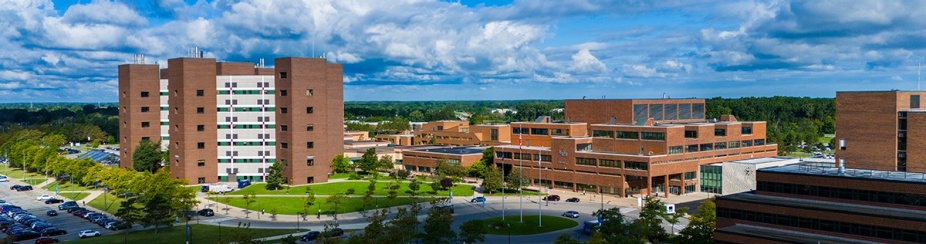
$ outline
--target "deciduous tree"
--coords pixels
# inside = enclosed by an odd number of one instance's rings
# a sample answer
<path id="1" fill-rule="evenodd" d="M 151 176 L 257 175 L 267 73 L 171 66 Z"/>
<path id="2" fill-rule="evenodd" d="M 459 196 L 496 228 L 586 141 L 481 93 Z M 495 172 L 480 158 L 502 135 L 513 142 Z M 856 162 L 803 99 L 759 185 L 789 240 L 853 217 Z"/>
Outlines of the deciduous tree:
<path id="1" fill-rule="evenodd" d="M 135 149 L 132 156 L 132 161 L 134 169 L 138 171 L 145 171 L 153 173 L 160 167 L 161 159 L 159 146 L 160 142 L 156 143 L 148 140 L 141 140 Z"/>
<path id="2" fill-rule="evenodd" d="M 486 226 L 483 220 L 479 219 L 475 219 L 463 223 L 460 227 L 460 235 L 459 240 L 465 243 L 470 243 L 485 242 L 485 234 L 487 233 Z"/>
<path id="3" fill-rule="evenodd" d="M 351 164 L 350 159 L 343 154 L 337 154 L 332 160 L 332 169 L 337 173 L 346 173 L 352 171 L 352 167 Z"/>
<path id="4" fill-rule="evenodd" d="M 282 189 L 284 184 L 286 183 L 286 179 L 283 174 L 283 168 L 282 164 L 277 160 L 268 170 L 267 183 L 265 186 L 267 190 L 277 190 Z"/>

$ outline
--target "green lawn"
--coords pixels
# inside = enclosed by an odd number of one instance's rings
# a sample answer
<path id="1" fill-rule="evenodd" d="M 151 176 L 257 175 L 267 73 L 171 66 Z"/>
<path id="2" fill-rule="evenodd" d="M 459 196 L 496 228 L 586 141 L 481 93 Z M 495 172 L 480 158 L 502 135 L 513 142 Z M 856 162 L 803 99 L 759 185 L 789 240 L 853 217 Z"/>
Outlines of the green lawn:
<path id="1" fill-rule="evenodd" d="M 509 235 L 509 229 L 504 227 L 496 228 L 494 226 L 504 226 L 504 223 L 510 224 L 510 235 L 528 235 L 544 233 L 571 228 L 578 226 L 579 223 L 571 219 L 558 216 L 542 215 L 542 227 L 538 227 L 538 219 L 537 215 L 531 215 L 527 216 L 524 216 L 524 223 L 520 223 L 520 218 L 510 216 L 506 218 L 503 223 L 502 217 L 496 217 L 483 220 L 487 225 L 488 234 L 501 235 Z"/>
<path id="2" fill-rule="evenodd" d="M 328 178 L 331 179 L 347 179 L 349 177 L 350 173 L 335 173 Z"/>
<path id="3" fill-rule="evenodd" d="M 355 195 L 363 195 L 367 190 L 369 183 L 368 181 L 350 181 L 346 182 L 337 182 L 315 185 L 311 185 L 311 188 L 316 195 L 332 195 L 338 193 L 344 193 L 349 189 L 355 189 Z M 254 184 L 243 189 L 235 191 L 228 194 L 241 195 L 253 193 L 259 195 L 284 195 L 288 194 L 295 195 L 304 195 L 307 185 L 292 187 L 287 189 L 270 191 L 266 189 L 264 184 Z M 421 184 L 419 191 L 419 195 L 424 196 L 448 196 L 448 191 L 440 190 L 436 192 L 431 188 L 429 184 Z M 453 187 L 452 190 L 454 196 L 472 196 L 474 192 L 472 186 L 459 184 Z M 386 196 L 388 193 L 387 185 L 392 181 L 377 181 L 375 195 Z M 398 191 L 398 196 L 410 196 L 411 191 L 408 187 L 408 182 L 399 182 L 401 186 Z"/>
<path id="4" fill-rule="evenodd" d="M 54 191 L 55 190 L 55 186 L 57 186 L 59 191 L 89 191 L 90 189 L 89 187 L 81 186 L 80 185 L 69 182 L 64 183 L 59 186 L 57 185 L 60 183 L 56 182 L 53 182 L 48 184 L 43 188 L 50 191 Z"/>
<path id="5" fill-rule="evenodd" d="M 11 178 L 16 179 L 23 180 L 23 172 L 21 168 L 9 168 L 9 164 L 5 164 L 0 167 L 0 175 L 5 175 Z M 26 172 L 25 176 L 27 179 L 34 178 L 40 178 L 44 179 L 45 177 L 44 173 L 38 172 Z"/>
<path id="6" fill-rule="evenodd" d="M 97 209 L 102 210 L 110 214 L 115 214 L 118 210 L 123 199 L 119 198 L 112 194 L 107 193 L 97 197 L 91 201 L 86 204 Z M 105 200 L 105 206 L 103 205 Z"/>
<path id="7" fill-rule="evenodd" d="M 35 185 L 40 184 L 46 181 L 46 179 L 44 178 L 28 178 L 30 179 L 26 179 L 24 182 L 30 185 Z"/>
<path id="8" fill-rule="evenodd" d="M 84 199 L 85 198 L 91 194 L 87 192 L 67 192 L 65 193 L 61 193 L 58 195 L 75 201 L 79 201 Z"/>
<path id="9" fill-rule="evenodd" d="M 134 230 L 128 234 L 126 243 L 159 243 L 172 244 L 185 242 L 185 225 L 176 225 L 170 228 L 158 230 L 158 234 L 156 234 L 153 228 Z M 208 225 L 191 225 L 192 235 L 193 239 L 192 243 L 221 243 L 220 240 L 229 241 L 233 233 L 243 231 L 235 226 L 221 226 L 223 227 Z M 75 240 L 68 242 L 78 244 L 85 243 L 89 244 L 94 243 L 123 243 L 125 236 L 123 233 L 115 233 L 115 234 L 92 238 Z M 296 232 L 296 229 L 255 229 L 249 229 L 255 238 L 283 235 Z"/>
<path id="10" fill-rule="evenodd" d="M 263 208 L 268 216 L 272 207 L 276 207 L 278 214 L 296 215 L 297 213 L 302 211 L 303 202 L 303 198 L 299 197 L 258 197 L 258 201 L 252 203 L 248 209 L 258 212 Z M 338 213 L 356 212 L 362 209 L 362 197 L 349 197 L 343 199 L 338 206 Z M 371 209 L 375 208 L 378 201 L 378 207 L 382 208 L 410 204 L 413 202 L 412 198 L 406 197 L 399 197 L 393 200 L 386 198 L 377 198 L 373 205 L 369 206 Z M 333 213 L 335 204 L 326 203 L 324 197 L 317 197 L 315 204 L 307 210 L 311 214 L 317 213 L 320 206 L 323 213 L 328 214 Z M 243 198 L 239 197 L 229 197 L 230 201 L 229 205 L 241 208 L 245 208 L 245 203 Z M 210 199 L 218 202 L 215 211 L 223 212 L 225 207 L 225 197 L 215 197 Z M 419 202 L 425 203 L 429 201 L 429 198 L 419 198 Z"/>

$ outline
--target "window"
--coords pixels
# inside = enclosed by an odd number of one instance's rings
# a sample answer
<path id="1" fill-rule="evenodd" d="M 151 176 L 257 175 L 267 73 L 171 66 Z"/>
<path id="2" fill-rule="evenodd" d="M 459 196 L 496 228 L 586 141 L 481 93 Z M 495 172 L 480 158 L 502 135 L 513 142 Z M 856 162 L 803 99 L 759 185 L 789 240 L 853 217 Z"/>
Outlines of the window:
<path id="1" fill-rule="evenodd" d="M 204 107 L 197 107 L 197 114 L 204 114 Z"/>
<path id="2" fill-rule="evenodd" d="M 665 140 L 665 133 L 655 132 L 642 132 L 641 135 L 643 140 Z"/>
<path id="3" fill-rule="evenodd" d="M 698 131 L 694 130 L 686 130 L 685 133 L 685 138 L 697 138 L 698 136 Z"/>
<path id="4" fill-rule="evenodd" d="M 531 134 L 536 135 L 548 135 L 548 129 L 544 128 L 531 128 Z"/>
<path id="5" fill-rule="evenodd" d="M 150 126 L 150 123 L 148 122 L 141 122 L 141 126 L 142 128 L 146 128 Z"/>
<path id="6" fill-rule="evenodd" d="M 149 112 L 150 108 L 148 107 L 141 107 L 141 112 Z"/>
<path id="7" fill-rule="evenodd" d="M 314 131 L 314 124 L 308 124 L 306 127 L 306 131 Z"/>
<path id="8" fill-rule="evenodd" d="M 287 96 L 287 90 L 280 90 L 279 92 L 280 96 Z"/>
<path id="9" fill-rule="evenodd" d="M 306 113 L 308 114 L 312 114 L 314 112 L 314 108 L 312 107 L 306 107 Z"/>
<path id="10" fill-rule="evenodd" d="M 143 142 L 145 140 L 150 141 L 150 137 L 142 137 Z"/>
<path id="11" fill-rule="evenodd" d="M 705 144 L 700 144 L 700 151 L 708 151 L 713 150 L 713 144 L 711 143 L 707 143 Z"/>
<path id="12" fill-rule="evenodd" d="M 846 141 L 845 139 L 841 139 L 840 138 L 839 143 L 840 150 L 846 150 Z"/>
<path id="13" fill-rule="evenodd" d="M 314 157 L 310 157 L 312 158 L 307 158 L 306 161 L 307 166 L 314 166 Z"/>
<path id="14" fill-rule="evenodd" d="M 624 164 L 625 168 L 628 169 L 643 170 L 647 170 L 648 168 L 648 163 L 644 162 L 625 161 Z"/>
<path id="15" fill-rule="evenodd" d="M 670 146 L 669 149 L 668 153 L 671 154 L 679 154 L 683 152 L 683 147 L 681 146 Z"/>
<path id="16" fill-rule="evenodd" d="M 204 131 L 205 126 L 203 125 L 197 125 L 197 131 Z"/>
<path id="17" fill-rule="evenodd" d="M 765 145 L 765 139 L 757 139 L 753 141 L 755 146 L 760 146 Z"/>
<path id="18" fill-rule="evenodd" d="M 313 96 L 314 92 L 314 90 L 312 89 L 307 89 L 306 92 L 306 96 L 310 96 L 309 97 Z"/>
<path id="19" fill-rule="evenodd" d="M 286 114 L 288 111 L 289 110 L 285 107 L 282 107 L 281 106 L 280 111 L 282 114 Z"/>
<path id="20" fill-rule="evenodd" d="M 739 148 L 740 146 L 740 141 L 730 141 L 729 144 L 729 148 Z"/>
<path id="21" fill-rule="evenodd" d="M 281 147 L 285 149 L 288 148 L 288 143 L 284 142 L 282 142 L 281 145 Z"/>
<path id="22" fill-rule="evenodd" d="M 288 131 L 288 126 L 286 125 L 280 125 L 281 130 L 284 131 Z"/>
<path id="23" fill-rule="evenodd" d="M 727 147 L 727 143 L 725 142 L 718 142 L 714 144 L 714 149 L 720 150 L 721 149 L 726 149 Z"/>
<path id="24" fill-rule="evenodd" d="M 512 128 L 512 133 L 515 134 L 528 134 L 529 129 L 521 128 Z"/>
<path id="25" fill-rule="evenodd" d="M 579 165 L 583 165 L 596 166 L 597 164 L 596 159 L 590 158 L 576 158 L 576 164 Z"/>
<path id="26" fill-rule="evenodd" d="M 141 97 L 149 97 L 149 92 L 145 91 L 143 91 L 140 93 Z"/>
<path id="27" fill-rule="evenodd" d="M 699 146 L 698 144 L 695 144 L 691 145 L 686 145 L 685 150 L 685 152 L 698 152 L 699 150 Z"/>
<path id="28" fill-rule="evenodd" d="M 617 138 L 626 139 L 638 139 L 639 137 L 639 132 L 632 132 L 618 131 L 617 134 Z"/>
<path id="29" fill-rule="evenodd" d="M 312 184 L 310 183 L 314 183 L 314 177 L 307 177 L 307 183 Z"/>
<path id="30" fill-rule="evenodd" d="M 498 129 L 491 129 L 490 132 L 490 140 L 494 141 L 498 141 Z"/>
<path id="31" fill-rule="evenodd" d="M 726 136 L 726 129 L 715 129 L 714 131 L 714 135 L 717 136 Z"/>
<path id="32" fill-rule="evenodd" d="M 608 131 L 594 130 L 593 133 L 593 137 L 597 137 L 612 138 L 614 137 L 614 132 L 612 131 Z"/>
<path id="33" fill-rule="evenodd" d="M 920 95 L 911 95 L 910 98 L 910 108 L 920 108 Z"/>
<path id="34" fill-rule="evenodd" d="M 206 183 L 205 181 L 205 177 L 199 177 L 197 181 L 199 185 L 200 184 Z"/>
<path id="35" fill-rule="evenodd" d="M 197 148 L 200 149 L 204 149 L 205 147 L 205 143 L 203 142 L 198 142 L 197 144 Z"/>
<path id="36" fill-rule="evenodd" d="M 697 178 L 697 172 L 686 172 L 685 175 L 685 179 L 687 180 L 691 180 Z"/>
<path id="37" fill-rule="evenodd" d="M 605 167 L 620 168 L 621 166 L 621 165 L 620 161 L 616 160 L 602 159 L 600 161 L 600 165 L 601 167 Z"/>
<path id="38" fill-rule="evenodd" d="M 196 96 L 200 97 L 204 96 L 204 90 L 196 90 Z"/>
<path id="39" fill-rule="evenodd" d="M 286 79 L 287 77 L 287 72 L 280 72 L 280 78 L 282 79 Z"/>
<path id="40" fill-rule="evenodd" d="M 307 148 L 312 149 L 310 148 L 314 148 L 314 142 L 307 142 Z"/>
<path id="41" fill-rule="evenodd" d="M 206 166 L 205 165 L 205 161 L 203 160 L 198 160 L 197 162 L 197 166 L 202 167 Z"/>
<path id="42" fill-rule="evenodd" d="M 753 134 L 752 129 L 752 127 L 742 127 L 741 130 L 741 134 L 747 135 L 752 134 Z"/>

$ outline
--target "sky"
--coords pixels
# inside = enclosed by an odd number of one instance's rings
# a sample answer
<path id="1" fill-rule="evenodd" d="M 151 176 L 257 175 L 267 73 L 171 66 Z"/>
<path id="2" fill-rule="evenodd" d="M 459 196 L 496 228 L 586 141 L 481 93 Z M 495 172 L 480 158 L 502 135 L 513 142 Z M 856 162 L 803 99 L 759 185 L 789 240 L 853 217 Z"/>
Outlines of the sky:
<path id="1" fill-rule="evenodd" d="M 476 0 L 165 0 L 0 0 L 0 103 L 43 102 L 117 102 L 117 65 L 133 62 L 134 54 L 145 54 L 146 62 L 166 67 L 167 59 L 186 56 L 191 48 L 198 47 L 206 57 L 226 61 L 257 63 L 262 57 L 270 67 L 276 57 L 323 57 L 344 67 L 345 101 L 489 100 L 613 98 L 796 96 L 834 97 L 836 91 L 918 89 L 919 65 L 926 60 L 926 1 L 815 1 L 603 0 L 520 0 L 498 1 Z"/>

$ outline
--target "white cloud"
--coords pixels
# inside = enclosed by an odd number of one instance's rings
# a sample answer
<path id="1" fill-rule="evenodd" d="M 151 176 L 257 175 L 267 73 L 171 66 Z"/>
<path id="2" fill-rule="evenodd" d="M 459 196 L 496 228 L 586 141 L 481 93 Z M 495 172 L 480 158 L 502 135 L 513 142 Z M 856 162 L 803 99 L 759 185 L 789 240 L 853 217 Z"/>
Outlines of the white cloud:
<path id="1" fill-rule="evenodd" d="M 123 26 L 134 26 L 139 27 L 147 24 L 147 20 L 136 12 L 120 2 L 102 1 L 92 1 L 91 3 L 85 4 L 79 4 L 73 5 L 68 8 L 63 16 L 62 21 L 67 23 L 76 24 L 105 24 Z"/>
<path id="2" fill-rule="evenodd" d="M 891 80 L 898 81 L 903 81 L 903 78 L 901 76 L 895 75 L 893 76 L 891 76 Z"/>
<path id="3" fill-rule="evenodd" d="M 597 58 L 587 49 L 582 49 L 572 56 L 572 65 L 570 68 L 571 71 L 578 73 L 604 73 L 608 71 L 606 65 Z"/>

